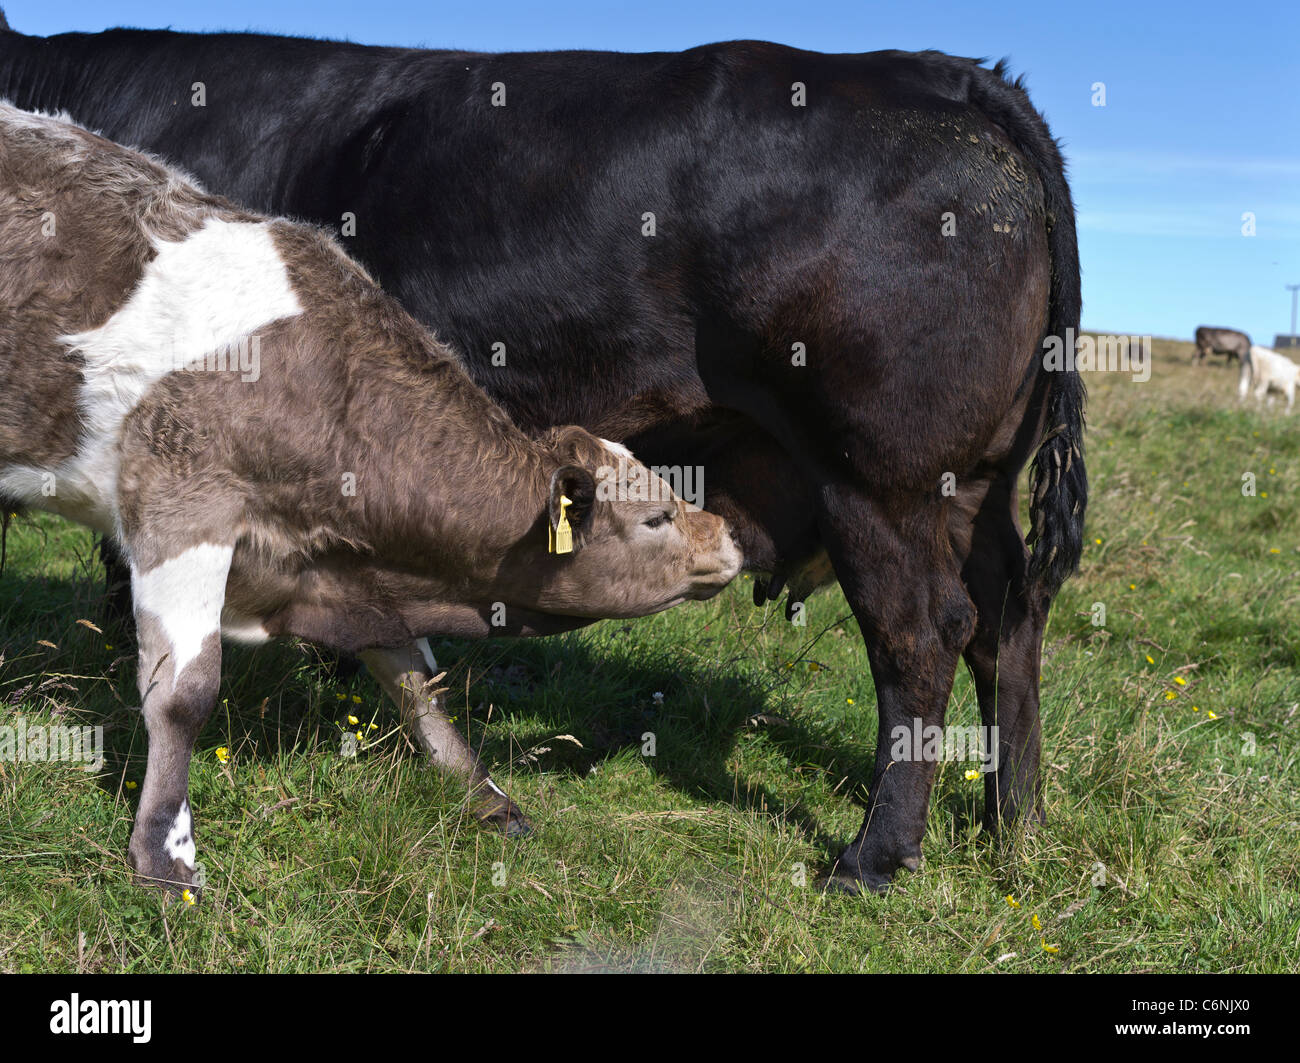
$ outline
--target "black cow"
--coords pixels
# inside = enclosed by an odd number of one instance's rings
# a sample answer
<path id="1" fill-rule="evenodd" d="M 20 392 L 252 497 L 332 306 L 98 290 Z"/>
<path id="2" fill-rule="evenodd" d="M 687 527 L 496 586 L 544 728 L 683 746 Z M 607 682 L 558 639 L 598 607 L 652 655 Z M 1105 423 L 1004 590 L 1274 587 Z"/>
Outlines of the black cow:
<path id="1" fill-rule="evenodd" d="M 1199 326 L 1195 333 L 1195 341 L 1196 349 L 1193 355 L 1193 364 L 1203 364 L 1210 353 L 1222 353 L 1226 355 L 1226 365 L 1235 360 L 1242 362 L 1249 361 L 1251 338 L 1246 334 L 1234 329 L 1204 326 Z"/>
<path id="2" fill-rule="evenodd" d="M 0 32 L 0 94 L 22 108 L 66 109 L 75 120 L 181 164 L 209 188 L 262 211 L 296 215 L 341 229 L 346 244 L 388 290 L 462 354 L 469 373 L 529 430 L 571 422 L 628 445 L 649 465 L 704 465 L 707 506 L 730 521 L 750 569 L 771 574 L 758 596 L 800 601 L 831 565 L 861 625 L 879 704 L 879 742 L 863 828 L 832 869 L 832 882 L 883 890 L 898 867 L 916 870 L 935 764 L 921 752 L 896 756 L 897 734 L 941 724 L 961 657 L 973 672 L 984 724 L 998 727 L 997 770 L 986 775 L 986 825 L 1019 815 L 1040 820 L 1038 659 L 1048 606 L 1080 557 L 1087 486 L 1081 450 L 1084 386 L 1060 348 L 1079 326 L 1080 290 L 1073 208 L 1058 148 L 1020 85 L 972 60 L 933 53 L 820 54 L 752 41 L 649 54 L 578 52 L 491 54 L 387 48 L 272 36 L 114 30 L 41 39 Z M 1031 554 L 1018 523 L 1017 476 L 1032 456 Z"/>

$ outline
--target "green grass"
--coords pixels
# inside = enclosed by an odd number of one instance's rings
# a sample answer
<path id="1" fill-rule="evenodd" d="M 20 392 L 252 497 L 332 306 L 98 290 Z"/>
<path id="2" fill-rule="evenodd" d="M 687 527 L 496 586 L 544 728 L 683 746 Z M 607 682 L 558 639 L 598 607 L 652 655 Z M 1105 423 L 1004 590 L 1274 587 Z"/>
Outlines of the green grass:
<path id="1" fill-rule="evenodd" d="M 755 610 L 745 578 L 711 603 L 549 640 L 437 646 L 458 719 L 538 830 L 529 842 L 510 843 L 467 820 L 460 790 L 428 771 L 396 726 L 396 714 L 364 675 L 341 682 L 315 667 L 304 647 L 228 648 L 221 701 L 199 742 L 190 785 L 208 886 L 198 906 L 168 905 L 130 883 L 124 857 L 147 748 L 130 655 L 120 636 L 76 623 L 104 613 L 90 532 L 41 515 L 11 527 L 0 595 L 0 722 L 104 724 L 108 761 L 98 776 L 66 764 L 0 764 L 0 971 L 542 971 L 594 969 L 700 971 L 1274 971 L 1300 968 L 1300 668 L 1300 419 L 1236 406 L 1235 372 L 1187 367 L 1190 344 L 1159 343 L 1153 380 L 1091 374 L 1089 451 L 1092 497 L 1084 567 L 1056 602 L 1043 666 L 1045 829 L 995 846 L 978 830 L 982 783 L 965 779 L 963 763 L 941 764 L 919 874 L 901 874 L 887 897 L 822 897 L 814 879 L 858 828 L 876 730 L 874 700 L 857 628 L 838 590 L 811 598 L 805 629 L 785 623 L 781 605 Z M 349 711 L 378 727 L 359 757 L 341 757 L 340 723 Z M 978 723 L 971 682 L 960 674 L 948 722 Z M 1257 475 L 1258 496 L 1242 497 L 1244 472 Z M 656 735 L 656 757 L 641 756 L 643 733 Z M 1105 605 L 1106 625 L 1093 625 L 1094 602 Z"/>

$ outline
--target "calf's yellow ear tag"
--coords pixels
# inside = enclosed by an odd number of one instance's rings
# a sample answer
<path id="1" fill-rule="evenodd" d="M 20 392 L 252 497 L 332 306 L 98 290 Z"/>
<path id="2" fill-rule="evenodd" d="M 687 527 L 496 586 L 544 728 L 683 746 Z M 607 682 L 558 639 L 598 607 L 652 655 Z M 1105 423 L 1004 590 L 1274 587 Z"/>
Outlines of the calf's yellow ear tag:
<path id="1" fill-rule="evenodd" d="M 573 504 L 571 499 L 566 496 L 561 496 L 560 502 L 561 512 L 558 525 L 552 526 L 548 523 L 548 548 L 550 553 L 559 554 L 573 553 L 573 542 L 572 529 L 567 516 L 567 508 Z"/>

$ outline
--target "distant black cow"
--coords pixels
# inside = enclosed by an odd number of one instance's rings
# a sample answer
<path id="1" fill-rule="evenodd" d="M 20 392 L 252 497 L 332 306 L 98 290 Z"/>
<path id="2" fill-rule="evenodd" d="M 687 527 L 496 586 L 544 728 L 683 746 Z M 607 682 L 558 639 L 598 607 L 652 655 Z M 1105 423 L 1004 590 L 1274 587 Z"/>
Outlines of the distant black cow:
<path id="1" fill-rule="evenodd" d="M 678 53 L 477 53 L 417 50 L 265 36 L 116 30 L 41 39 L 0 33 L 0 93 L 22 108 L 66 109 L 76 121 L 180 163 L 208 187 L 250 207 L 340 226 L 345 244 L 412 313 L 462 353 L 467 371 L 528 430 L 571 422 L 630 445 L 649 466 L 704 466 L 706 505 L 727 519 L 751 569 L 771 574 L 758 596 L 799 601 L 833 568 L 862 629 L 880 708 L 876 760 L 863 827 L 832 872 L 843 885 L 884 889 L 897 868 L 917 869 L 936 757 L 897 740 L 942 724 L 959 659 L 972 669 L 984 724 L 997 727 L 997 769 L 985 775 L 986 822 L 1040 814 L 1039 650 L 1050 601 L 1079 561 L 1087 490 L 1082 450 L 1084 388 L 1070 358 L 1043 358 L 1079 326 L 1080 298 L 1074 211 L 1057 147 L 1021 85 L 975 61 L 927 51 L 824 55 L 754 41 L 709 45 Z M 1018 523 L 1017 477 L 1032 456 L 1031 555 Z"/>
<path id="2" fill-rule="evenodd" d="M 1226 354 L 1227 362 L 1248 360 L 1251 344 L 1250 336 L 1234 329 L 1200 326 L 1195 331 L 1196 350 L 1193 356 L 1193 364 L 1203 364 L 1210 353 Z"/>

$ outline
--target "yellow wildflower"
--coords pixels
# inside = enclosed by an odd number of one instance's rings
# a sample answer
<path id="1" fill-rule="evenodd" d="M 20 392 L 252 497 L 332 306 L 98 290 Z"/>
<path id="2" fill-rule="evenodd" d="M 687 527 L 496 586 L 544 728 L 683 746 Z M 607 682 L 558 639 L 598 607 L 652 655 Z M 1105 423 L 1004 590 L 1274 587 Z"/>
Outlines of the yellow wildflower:
<path id="1" fill-rule="evenodd" d="M 1016 909 L 1020 908 L 1020 903 L 1015 900 L 1013 896 L 1009 894 L 1004 898 L 1009 907 Z"/>
<path id="2" fill-rule="evenodd" d="M 228 747 L 220 747 L 216 749 L 215 754 L 219 762 L 223 764 L 228 763 L 230 754 Z"/>
<path id="3" fill-rule="evenodd" d="M 1031 920 L 1031 924 L 1035 930 L 1041 930 L 1042 928 L 1041 922 L 1037 913 L 1033 913 Z"/>
<path id="4" fill-rule="evenodd" d="M 973 769 L 969 769 L 964 772 L 965 779 L 969 781 L 974 781 L 978 779 L 980 775 L 980 771 Z"/>
<path id="5" fill-rule="evenodd" d="M 182 893 L 182 897 L 188 907 L 196 904 L 196 900 L 190 889 L 186 888 Z"/>
<path id="6" fill-rule="evenodd" d="M 359 721 L 357 717 L 353 715 L 348 715 L 347 718 L 349 724 L 354 726 L 358 724 Z"/>
<path id="7" fill-rule="evenodd" d="M 1182 676 L 1177 676 L 1173 679 L 1175 683 L 1180 686 L 1186 686 L 1186 681 Z"/>
<path id="8" fill-rule="evenodd" d="M 1044 938 L 1040 938 L 1040 944 L 1043 950 L 1048 953 L 1054 955 L 1059 953 L 1059 946 L 1055 945 L 1050 945 L 1046 943 Z"/>

